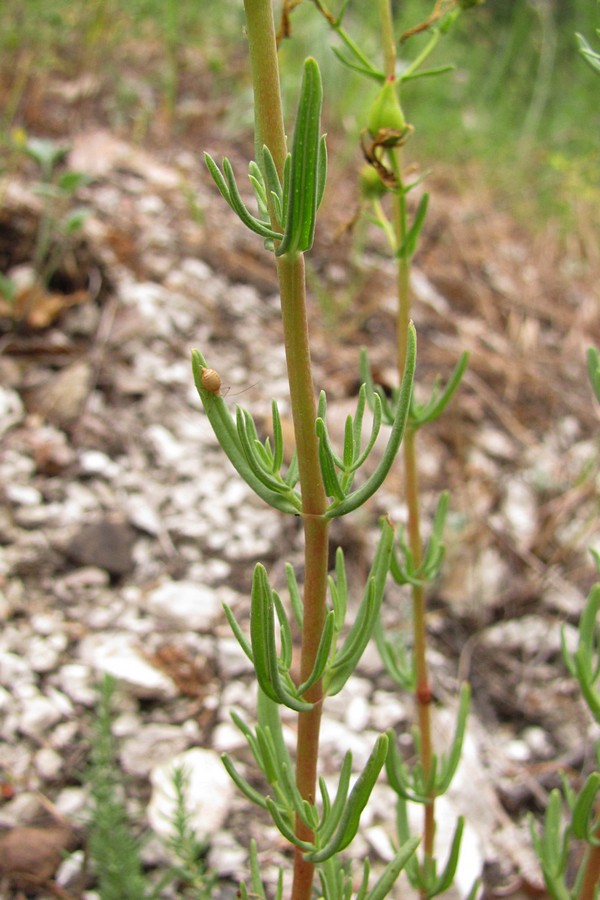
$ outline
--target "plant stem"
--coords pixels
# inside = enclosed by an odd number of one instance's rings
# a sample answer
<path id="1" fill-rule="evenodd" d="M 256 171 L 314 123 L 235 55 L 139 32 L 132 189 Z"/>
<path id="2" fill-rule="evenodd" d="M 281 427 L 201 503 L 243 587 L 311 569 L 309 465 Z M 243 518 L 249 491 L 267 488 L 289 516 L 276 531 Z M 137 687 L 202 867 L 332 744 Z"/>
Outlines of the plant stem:
<path id="1" fill-rule="evenodd" d="M 420 740 L 421 764 L 426 781 L 431 771 L 432 758 L 431 719 L 430 715 L 431 689 L 429 680 L 426 651 L 426 599 L 423 585 L 415 585 L 412 589 L 414 651 L 414 661 L 416 681 L 415 694 Z M 422 560 L 422 551 L 419 502 L 418 471 L 416 459 L 416 435 L 413 429 L 407 428 L 403 443 L 404 457 L 405 486 L 408 514 L 408 536 L 415 567 L 420 567 Z M 430 801 L 424 808 L 423 850 L 426 858 L 433 856 L 434 848 L 435 817 L 434 794 L 430 794 Z"/>
<path id="2" fill-rule="evenodd" d="M 254 96 L 255 154 L 256 162 L 261 166 L 262 158 L 262 149 L 265 144 L 269 147 L 281 179 L 287 149 L 283 119 L 276 37 L 271 0 L 244 0 Z"/>
<path id="3" fill-rule="evenodd" d="M 316 411 L 309 349 L 305 297 L 304 259 L 302 255 L 283 256 L 278 262 L 284 336 L 292 410 L 302 493 L 305 549 L 304 612 L 301 650 L 300 681 L 307 679 L 313 667 L 324 624 L 327 576 L 328 538 L 328 522 L 324 517 L 326 498 L 320 469 L 315 428 Z M 311 711 L 299 714 L 298 725 L 296 769 L 296 783 L 302 797 L 311 803 L 315 802 L 319 737 L 322 702 L 322 686 L 318 681 L 304 697 L 315 705 Z M 301 852 L 296 848 L 292 900 L 308 900 L 311 895 L 314 866 L 304 860 Z M 312 833 L 298 817 L 295 832 L 304 840 L 312 840 Z"/>
<path id="4" fill-rule="evenodd" d="M 305 546 L 304 612 L 301 645 L 300 680 L 306 680 L 312 671 L 325 619 L 328 551 L 328 520 L 324 519 L 327 503 L 319 462 L 317 437 L 315 429 L 316 407 L 310 355 L 305 282 L 304 258 L 302 254 L 287 254 L 277 259 L 285 349 L 302 498 Z M 271 0 L 244 0 L 254 87 L 257 160 L 260 164 L 263 144 L 268 146 L 281 174 L 286 154 L 286 144 L 282 112 L 275 28 Z M 322 684 L 318 682 L 305 694 L 305 699 L 314 704 L 311 711 L 299 714 L 296 763 L 296 784 L 303 798 L 314 804 L 316 792 L 318 752 L 322 701 Z M 297 848 L 295 854 L 292 900 L 310 900 L 314 875 L 314 865 L 305 861 Z M 303 840 L 312 840 L 313 834 L 297 817 L 295 834 Z"/>
<path id="5" fill-rule="evenodd" d="M 385 72 L 388 77 L 395 76 L 396 54 L 393 18 L 390 0 L 379 0 L 379 13 L 381 34 L 381 38 L 384 54 L 384 58 Z"/>
<path id="6" fill-rule="evenodd" d="M 415 584 L 412 591 L 415 681 L 415 697 L 420 739 L 420 760 L 425 780 L 429 778 L 432 768 L 433 755 L 430 711 L 431 697 L 426 650 L 426 600 L 424 586 Z M 420 567 L 422 560 L 422 550 L 418 474 L 416 447 L 416 431 L 408 425 L 403 442 L 404 468 L 404 482 L 408 515 L 408 529 L 409 543 L 415 568 Z M 404 369 L 406 355 L 411 306 L 410 275 L 410 258 L 399 256 L 397 266 L 398 315 L 397 338 L 397 363 L 400 378 Z M 403 245 L 407 232 L 407 213 L 405 192 L 402 177 L 400 151 L 392 151 L 389 155 L 399 188 L 394 197 L 394 222 L 397 246 Z M 432 791 L 424 808 L 423 838 L 424 865 L 433 858 L 435 830 L 435 796 Z"/>
<path id="7" fill-rule="evenodd" d="M 600 846 L 595 846 L 591 845 L 588 849 L 585 864 L 585 873 L 581 884 L 581 888 L 578 896 L 578 900 L 594 900 L 600 878 Z"/>
<path id="8" fill-rule="evenodd" d="M 433 759 L 430 706 L 431 700 L 426 650 L 426 600 L 423 585 L 414 585 L 412 591 L 416 711 L 420 738 L 420 761 L 424 778 L 428 780 L 432 770 Z M 404 468 L 404 483 L 408 513 L 408 535 L 414 566 L 418 570 L 422 561 L 422 547 L 420 519 L 418 472 L 416 450 L 416 432 L 408 423 L 403 442 Z M 411 307 L 410 274 L 411 258 L 404 254 L 397 257 L 397 286 L 398 304 L 397 327 L 397 365 L 400 380 L 403 373 L 406 359 Z M 403 246 L 408 230 L 406 194 L 402 178 L 401 150 L 391 149 L 388 154 L 389 163 L 395 177 L 397 189 L 393 196 L 393 224 L 395 249 Z M 396 58 L 391 0 L 379 0 L 381 40 L 384 52 L 386 77 L 395 77 Z M 432 791 L 424 807 L 423 840 L 424 867 L 428 869 L 434 853 L 435 821 L 435 796 Z M 426 892 L 423 887 L 421 895 L 424 899 Z"/>

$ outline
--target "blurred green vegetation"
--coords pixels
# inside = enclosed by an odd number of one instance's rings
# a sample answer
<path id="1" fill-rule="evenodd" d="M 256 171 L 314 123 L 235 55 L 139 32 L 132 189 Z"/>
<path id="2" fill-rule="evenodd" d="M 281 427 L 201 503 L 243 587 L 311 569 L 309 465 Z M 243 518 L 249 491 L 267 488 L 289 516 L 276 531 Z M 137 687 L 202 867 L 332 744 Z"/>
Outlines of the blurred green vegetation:
<path id="1" fill-rule="evenodd" d="M 573 192 L 600 208 L 600 167 L 597 160 L 600 131 L 600 93 L 597 78 L 578 53 L 576 31 L 595 41 L 595 30 L 600 24 L 600 4 L 595 0 L 489 0 L 483 5 L 463 14 L 429 61 L 433 65 L 452 62 L 455 70 L 442 76 L 412 82 L 404 87 L 403 106 L 416 130 L 407 154 L 428 164 L 479 163 L 489 184 L 519 205 L 528 204 L 539 218 L 558 213 L 570 225 Z M 108 78 L 114 95 L 110 112 L 112 125 L 131 129 L 132 137 L 143 137 L 158 106 L 168 107 L 177 136 L 178 105 L 193 98 L 199 64 L 211 77 L 202 81 L 202 90 L 226 97 L 225 111 L 215 128 L 252 126 L 248 75 L 238 61 L 245 57 L 242 0 L 99 0 L 75 4 L 68 0 L 4 0 L 0 5 L 0 130 L 23 124 L 19 118 L 22 97 L 34 80 L 43 84 L 49 73 L 68 80 L 87 72 Z M 303 0 L 292 16 L 292 38 L 282 43 L 284 94 L 292 111 L 298 86 L 294 73 L 307 53 L 316 56 L 322 66 L 326 91 L 325 123 L 330 134 L 343 139 L 335 146 L 343 161 L 359 160 L 357 138 L 376 89 L 342 67 L 330 49 L 337 39 L 309 0 Z M 350 0 L 345 25 L 360 45 L 378 61 L 376 4 Z M 434 0 L 397 0 L 394 4 L 400 32 L 427 18 Z M 400 52 L 412 60 L 428 38 L 419 34 L 402 45 Z M 139 67 L 138 80 L 130 78 L 131 65 Z M 329 0 L 334 11 L 341 0 Z"/>
<path id="2" fill-rule="evenodd" d="M 585 62 L 578 51 L 576 31 L 588 36 L 593 46 L 600 21 L 600 4 L 595 0 L 491 0 L 463 14 L 428 59 L 427 67 L 452 63 L 454 71 L 435 77 L 405 83 L 402 100 L 407 119 L 416 127 L 406 153 L 425 167 L 440 164 L 454 168 L 460 182 L 477 172 L 513 210 L 533 224 L 557 215 L 565 230 L 576 227 L 584 205 L 586 224 L 600 225 L 600 86 L 595 72 Z M 340 65 L 331 52 L 325 51 L 326 125 L 334 132 L 341 122 L 348 137 L 357 135 L 364 126 L 376 88 Z M 322 58 L 324 44 L 340 43 L 305 1 L 293 16 L 294 40 L 283 46 L 282 53 L 298 61 L 308 51 Z M 376 4 L 351 4 L 344 24 L 356 39 L 378 63 Z M 434 6 L 421 0 L 398 0 L 395 4 L 399 34 L 422 21 Z M 428 35 L 416 35 L 401 45 L 399 66 L 413 59 L 427 43 Z"/>

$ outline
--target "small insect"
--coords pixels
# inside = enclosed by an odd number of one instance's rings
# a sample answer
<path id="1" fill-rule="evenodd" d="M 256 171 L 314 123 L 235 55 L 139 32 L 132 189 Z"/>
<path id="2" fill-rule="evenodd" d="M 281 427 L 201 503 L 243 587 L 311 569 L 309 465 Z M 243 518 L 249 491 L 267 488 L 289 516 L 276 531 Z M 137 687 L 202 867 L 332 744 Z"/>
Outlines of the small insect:
<path id="1" fill-rule="evenodd" d="M 217 371 L 211 368 L 203 367 L 201 375 L 201 386 L 207 391 L 217 397 L 224 397 L 228 395 L 230 390 L 230 386 L 223 387 L 221 377 Z M 239 391 L 230 396 L 237 396 L 255 386 L 256 382 Z"/>
<path id="2" fill-rule="evenodd" d="M 201 382 L 203 388 L 213 394 L 220 396 L 221 392 L 222 381 L 220 376 L 217 371 L 211 368 L 202 367 Z"/>

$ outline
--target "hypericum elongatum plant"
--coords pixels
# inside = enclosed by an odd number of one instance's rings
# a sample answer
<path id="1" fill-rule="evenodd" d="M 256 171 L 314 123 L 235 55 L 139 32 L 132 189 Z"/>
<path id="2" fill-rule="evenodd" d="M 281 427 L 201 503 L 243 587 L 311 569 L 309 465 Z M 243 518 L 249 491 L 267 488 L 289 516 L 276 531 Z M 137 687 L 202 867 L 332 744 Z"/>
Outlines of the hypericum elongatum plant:
<path id="1" fill-rule="evenodd" d="M 403 763 L 392 732 L 386 768 L 389 782 L 398 794 L 398 828 L 401 841 L 409 837 L 407 800 L 423 805 L 421 863 L 413 856 L 407 867 L 409 877 L 424 899 L 444 892 L 454 879 L 463 827 L 462 818 L 457 824 L 449 858 L 443 871 L 438 874 L 434 842 L 436 828 L 435 799 L 448 789 L 460 758 L 469 701 L 469 687 L 462 688 L 454 742 L 448 756 L 440 759 L 434 751 L 431 721 L 432 691 L 427 661 L 426 589 L 438 574 L 444 556 L 443 531 L 449 496 L 442 493 L 427 548 L 423 547 L 419 493 L 417 434 L 422 426 L 440 417 L 458 386 L 467 365 L 467 354 L 462 355 L 443 390 L 437 379 L 428 401 L 419 404 L 412 398 L 403 445 L 403 477 L 408 519 L 406 537 L 399 532 L 391 560 L 391 573 L 396 583 L 409 586 L 412 594 L 413 651 L 410 663 L 385 639 L 380 623 L 376 627 L 376 638 L 387 669 L 399 685 L 414 692 L 416 711 L 415 741 L 419 761 L 412 771 Z M 322 0 L 312 1 L 342 41 L 343 50 L 333 48 L 341 62 L 378 86 L 361 139 L 362 150 L 368 167 L 362 179 L 371 221 L 381 228 L 396 263 L 397 305 L 397 365 L 400 375 L 404 371 L 409 343 L 411 312 L 411 266 L 427 211 L 428 193 L 423 193 L 412 216 L 409 212 L 408 197 L 421 181 L 406 178 L 402 151 L 414 128 L 406 120 L 400 100 L 404 85 L 412 79 L 447 72 L 447 66 L 424 70 L 423 65 L 443 35 L 464 8 L 476 5 L 477 0 L 438 0 L 428 18 L 404 32 L 400 39 L 402 44 L 417 33 L 429 32 L 428 41 L 415 58 L 398 66 L 397 44 L 391 0 L 378 0 L 383 69 L 371 60 L 344 28 L 345 2 L 335 16 Z M 367 356 L 363 354 L 361 370 L 371 404 L 378 395 L 382 405 L 384 422 L 390 422 L 395 414 L 396 395 L 390 400 L 371 381 Z"/>
<path id="2" fill-rule="evenodd" d="M 362 432 L 368 389 L 361 387 L 355 416 L 346 420 L 343 450 L 335 452 L 327 428 L 327 401 L 322 391 L 316 404 L 311 365 L 305 291 L 304 254 L 312 245 L 317 211 L 326 181 L 326 143 L 320 133 L 321 77 L 315 60 L 305 60 L 291 151 L 287 149 L 281 104 L 275 28 L 270 0 L 244 0 L 255 99 L 255 159 L 248 171 L 257 201 L 258 216 L 251 213 L 242 200 L 231 164 L 225 159 L 220 167 L 208 154 L 205 158 L 210 172 L 224 199 L 248 228 L 262 237 L 275 256 L 280 289 L 282 322 L 296 447 L 291 464 L 283 470 L 284 451 L 281 421 L 276 401 L 272 406 L 273 436 L 261 442 L 251 414 L 238 407 L 233 419 L 219 391 L 219 384 L 199 350 L 192 353 L 195 383 L 218 440 L 237 471 L 260 497 L 279 510 L 302 517 L 305 545 L 304 585 L 301 593 L 291 566 L 286 567 L 292 615 L 302 636 L 299 681 L 292 678 L 292 626 L 280 597 L 271 588 L 265 568 L 257 564 L 253 576 L 249 639 L 228 608 L 226 614 L 239 644 L 253 663 L 259 687 L 258 722 L 255 732 L 234 715 L 271 790 L 264 797 L 239 774 L 228 756 L 223 757 L 227 769 L 246 796 L 270 813 L 275 824 L 294 848 L 292 900 L 310 900 L 317 869 L 323 897 L 350 896 L 352 883 L 338 856 L 354 839 L 364 807 L 388 756 L 389 736 L 380 734 L 366 765 L 350 791 L 352 756 L 346 753 L 334 799 L 318 774 L 319 733 L 323 699 L 340 691 L 354 670 L 374 630 L 390 563 L 394 531 L 389 521 L 383 521 L 379 543 L 355 622 L 346 630 L 347 587 L 343 551 L 336 551 L 335 574 L 328 577 L 328 535 L 331 519 L 355 511 L 379 489 L 394 462 L 409 415 L 416 351 L 415 329 L 407 326 L 404 374 L 396 399 L 387 448 L 373 472 L 356 488 L 355 476 L 370 454 L 382 424 L 383 403 L 373 392 L 373 420 L 370 436 L 363 447 Z M 359 897 L 372 900 L 386 895 L 419 842 L 411 837 L 404 842 L 375 885 L 369 887 L 369 865 L 366 861 Z M 280 705 L 296 710 L 298 720 L 295 766 L 281 737 Z M 252 872 L 252 892 L 263 891 Z M 317 786 L 322 800 L 317 806 Z"/>

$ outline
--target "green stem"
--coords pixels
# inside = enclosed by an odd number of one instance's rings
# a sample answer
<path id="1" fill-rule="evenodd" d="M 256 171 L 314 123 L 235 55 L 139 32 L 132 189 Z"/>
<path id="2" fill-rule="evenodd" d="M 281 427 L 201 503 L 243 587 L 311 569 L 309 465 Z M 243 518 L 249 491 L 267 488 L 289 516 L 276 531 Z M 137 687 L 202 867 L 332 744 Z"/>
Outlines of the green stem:
<path id="1" fill-rule="evenodd" d="M 336 32 L 345 45 L 349 48 L 359 61 L 368 69 L 372 68 L 371 63 L 355 42 L 341 25 L 341 20 L 343 16 L 343 11 L 338 16 L 334 16 L 321 0 L 312 0 L 318 11 L 322 14 L 334 32 Z M 346 4 L 344 4 L 343 10 Z"/>
<path id="2" fill-rule="evenodd" d="M 306 680 L 312 672 L 325 620 L 328 548 L 328 522 L 325 518 L 327 503 L 318 457 L 318 444 L 315 427 L 316 407 L 310 355 L 306 302 L 304 258 L 302 254 L 285 254 L 277 259 L 285 350 L 299 470 L 305 542 L 304 611 L 301 650 L 300 681 Z M 271 0 L 244 0 L 254 88 L 256 139 L 258 151 L 266 144 L 271 152 L 281 176 L 286 153 L 275 30 Z M 296 784 L 303 798 L 313 803 L 316 795 L 318 751 L 322 701 L 322 686 L 320 680 L 306 692 L 305 699 L 315 704 L 310 712 L 299 713 L 296 764 Z M 314 864 L 305 861 L 300 850 L 295 850 L 292 900 L 310 900 L 314 875 Z M 309 828 L 297 818 L 296 835 L 303 840 L 311 841 L 313 836 Z M 257 151 L 257 161 L 263 155 Z"/>
<path id="3" fill-rule="evenodd" d="M 276 37 L 271 0 L 244 0 L 254 95 L 255 143 L 255 157 L 259 166 L 262 158 L 262 146 L 267 145 L 271 152 L 281 179 L 287 150 L 283 119 Z"/>
<path id="4" fill-rule="evenodd" d="M 285 347 L 302 495 L 305 548 L 304 610 L 300 670 L 300 681 L 306 680 L 312 671 L 324 625 L 327 576 L 328 539 L 328 522 L 324 517 L 326 500 L 319 463 L 315 425 L 316 411 L 309 350 L 305 297 L 304 259 L 302 255 L 280 257 L 278 264 Z M 319 738 L 322 703 L 322 686 L 319 680 L 303 698 L 315 704 L 310 712 L 299 713 L 297 743 L 296 784 L 304 799 L 315 803 Z M 295 849 L 292 900 L 310 900 L 315 865 L 305 861 L 300 850 Z M 295 833 L 303 840 L 313 840 L 311 830 L 297 816 Z"/>
<path id="5" fill-rule="evenodd" d="M 426 599 L 423 585 L 414 585 L 412 591 L 415 681 L 415 697 L 420 739 L 420 761 L 426 781 L 431 773 L 433 755 L 430 711 L 431 697 L 426 650 Z M 422 550 L 419 501 L 418 472 L 416 457 L 416 435 L 413 429 L 408 428 L 403 441 L 405 472 L 405 487 L 408 511 L 408 528 L 409 544 L 417 570 L 422 561 Z M 426 859 L 432 859 L 434 852 L 435 820 L 435 794 L 431 793 L 429 798 L 430 802 L 424 806 L 423 851 Z"/>
<path id="6" fill-rule="evenodd" d="M 578 900 L 594 900 L 600 879 L 600 846 L 589 845 L 584 865 L 585 868 L 580 891 L 578 896 Z M 599 833 L 596 837 L 600 837 Z"/>
<path id="7" fill-rule="evenodd" d="M 432 768 L 433 755 L 430 712 L 431 696 L 426 649 L 426 599 L 423 585 L 413 586 L 412 592 L 415 674 L 416 678 L 415 697 L 420 737 L 420 760 L 425 780 L 429 778 Z M 406 431 L 403 443 L 404 465 L 404 479 L 408 516 L 408 535 L 415 568 L 419 568 L 422 561 L 422 548 L 416 438 L 416 432 L 410 426 Z M 398 312 L 397 343 L 397 363 L 400 378 L 405 366 L 411 307 L 410 270 L 411 260 L 401 255 L 398 259 L 397 272 Z M 396 233 L 397 246 L 402 246 L 408 230 L 406 196 L 403 188 L 400 151 L 391 151 L 390 160 L 400 189 L 394 198 L 394 225 Z M 435 797 L 433 792 L 424 808 L 423 837 L 423 851 L 426 865 L 433 857 L 435 830 Z"/>
<path id="8" fill-rule="evenodd" d="M 396 57 L 395 34 L 394 36 L 393 18 L 390 0 L 378 0 L 381 36 L 384 55 L 384 61 L 385 73 L 387 77 L 395 77 Z"/>

